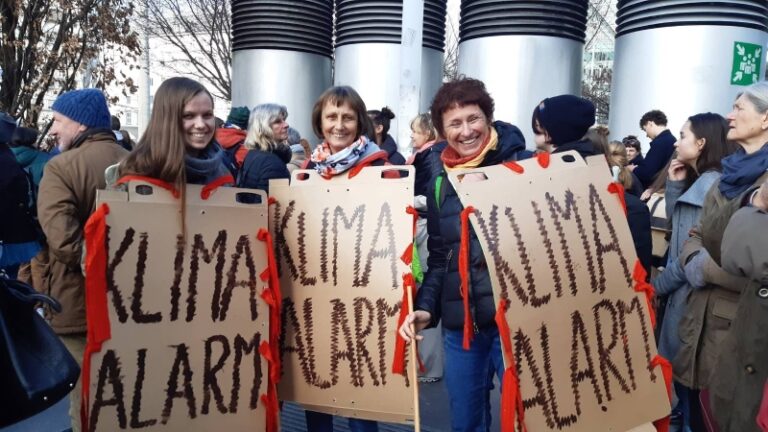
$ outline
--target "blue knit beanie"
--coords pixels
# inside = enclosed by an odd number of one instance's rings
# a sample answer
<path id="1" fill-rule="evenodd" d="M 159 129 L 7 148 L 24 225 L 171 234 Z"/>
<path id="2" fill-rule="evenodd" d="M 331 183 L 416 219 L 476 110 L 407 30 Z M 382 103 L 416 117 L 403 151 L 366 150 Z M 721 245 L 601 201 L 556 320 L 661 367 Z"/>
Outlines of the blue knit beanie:
<path id="1" fill-rule="evenodd" d="M 110 128 L 111 124 L 111 117 L 108 109 L 106 100 L 102 92 L 96 89 L 81 89 L 67 92 L 60 95 L 52 105 L 52 110 L 61 114 L 89 128 Z"/>
<path id="2" fill-rule="evenodd" d="M 13 134 L 17 126 L 15 120 L 11 116 L 4 112 L 0 112 L 0 143 L 11 143 Z"/>

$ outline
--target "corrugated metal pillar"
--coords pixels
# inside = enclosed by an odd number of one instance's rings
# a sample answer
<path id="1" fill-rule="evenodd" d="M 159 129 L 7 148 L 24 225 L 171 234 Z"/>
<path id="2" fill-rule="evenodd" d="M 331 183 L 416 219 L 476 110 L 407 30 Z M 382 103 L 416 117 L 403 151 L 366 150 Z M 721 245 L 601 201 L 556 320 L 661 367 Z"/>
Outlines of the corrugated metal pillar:
<path id="1" fill-rule="evenodd" d="M 697 113 L 709 111 L 724 114 L 728 113 L 737 93 L 747 84 L 764 79 L 765 63 L 764 52 L 768 39 L 768 3 L 764 0 L 705 1 L 679 0 L 622 0 L 618 2 L 616 51 L 613 72 L 610 112 L 610 128 L 613 136 L 638 135 L 647 147 L 648 141 L 638 123 L 644 112 L 659 108 L 667 115 L 672 133 L 677 133 L 687 117 Z"/>
<path id="2" fill-rule="evenodd" d="M 331 85 L 331 70 L 333 1 L 329 0 L 232 0 L 233 49 L 232 106 L 247 106 L 251 108 L 260 103 L 275 102 L 286 106 L 289 113 L 288 122 L 312 143 L 317 141 L 311 126 L 311 111 L 316 98 Z"/>
<path id="3" fill-rule="evenodd" d="M 557 0 L 463 0 L 461 4 L 459 62 L 458 73 L 484 81 L 495 101 L 495 118 L 518 125 L 524 133 L 528 147 L 533 148 L 533 133 L 529 125 L 533 109 L 543 98 L 566 93 L 580 95 L 581 85 L 582 54 L 585 36 L 588 0 L 561 1 Z"/>

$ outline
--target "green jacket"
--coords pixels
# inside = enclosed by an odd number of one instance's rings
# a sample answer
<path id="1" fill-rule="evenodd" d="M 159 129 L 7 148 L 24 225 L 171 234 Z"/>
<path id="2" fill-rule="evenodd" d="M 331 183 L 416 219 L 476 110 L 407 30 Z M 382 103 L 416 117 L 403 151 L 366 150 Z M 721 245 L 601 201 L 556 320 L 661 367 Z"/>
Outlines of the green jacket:
<path id="1" fill-rule="evenodd" d="M 42 178 L 45 165 L 51 159 L 52 155 L 29 147 L 21 146 L 21 147 L 10 148 L 14 154 L 16 159 L 23 169 L 31 174 L 32 179 L 35 189 L 35 194 L 36 196 Z"/>

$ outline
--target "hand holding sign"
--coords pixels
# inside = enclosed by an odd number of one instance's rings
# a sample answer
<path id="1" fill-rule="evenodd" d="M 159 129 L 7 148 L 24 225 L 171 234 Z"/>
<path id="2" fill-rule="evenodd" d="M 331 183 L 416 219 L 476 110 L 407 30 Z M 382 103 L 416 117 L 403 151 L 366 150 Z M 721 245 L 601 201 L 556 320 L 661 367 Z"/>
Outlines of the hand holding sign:
<path id="1" fill-rule="evenodd" d="M 419 341 L 423 339 L 422 335 L 418 335 L 419 332 L 428 326 L 431 320 L 431 314 L 425 311 L 417 310 L 407 315 L 406 319 L 399 329 L 399 335 L 408 342 L 412 342 L 414 340 Z"/>

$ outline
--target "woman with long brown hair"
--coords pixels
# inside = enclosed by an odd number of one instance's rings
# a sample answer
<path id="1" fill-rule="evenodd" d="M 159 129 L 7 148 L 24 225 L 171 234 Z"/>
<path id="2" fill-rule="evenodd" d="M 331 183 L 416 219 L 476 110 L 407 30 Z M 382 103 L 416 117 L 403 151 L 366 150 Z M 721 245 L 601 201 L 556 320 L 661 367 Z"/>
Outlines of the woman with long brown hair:
<path id="1" fill-rule="evenodd" d="M 185 184 L 208 184 L 218 179 L 232 174 L 228 157 L 214 140 L 215 118 L 213 111 L 213 98 L 204 86 L 198 82 L 184 77 L 174 77 L 163 82 L 155 94 L 152 112 L 148 126 L 134 150 L 119 166 L 119 175 L 137 175 L 149 177 L 164 181 L 183 192 Z"/>

